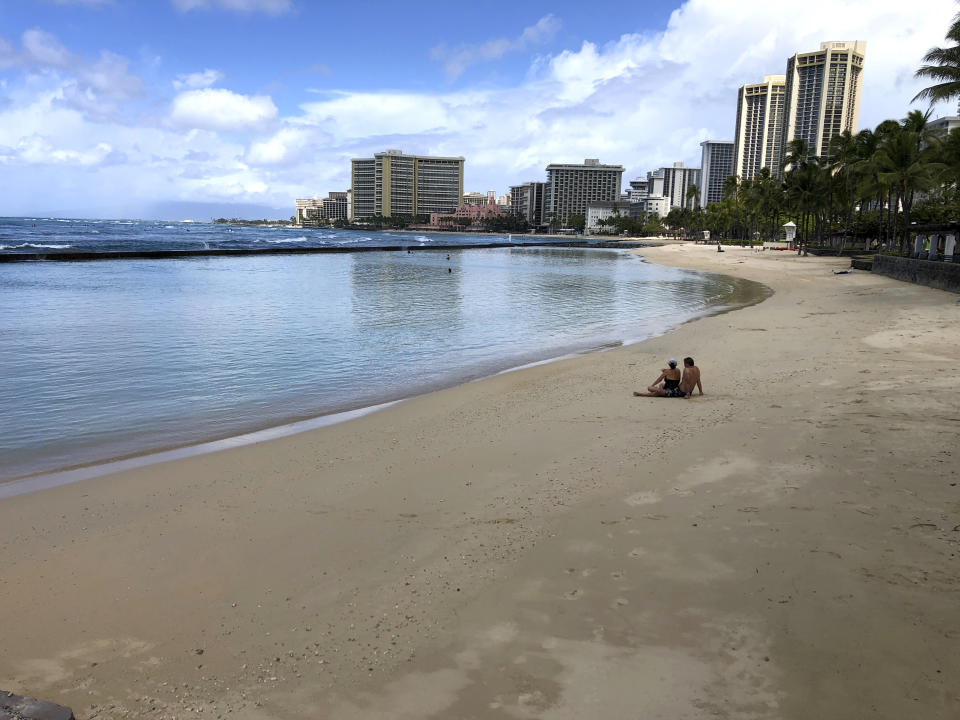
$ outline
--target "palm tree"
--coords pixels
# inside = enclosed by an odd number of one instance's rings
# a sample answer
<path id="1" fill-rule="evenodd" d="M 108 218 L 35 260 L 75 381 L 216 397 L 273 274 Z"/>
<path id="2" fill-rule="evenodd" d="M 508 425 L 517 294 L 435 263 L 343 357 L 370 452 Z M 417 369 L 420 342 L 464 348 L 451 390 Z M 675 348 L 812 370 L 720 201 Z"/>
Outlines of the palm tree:
<path id="1" fill-rule="evenodd" d="M 686 202 L 692 206 L 692 210 L 694 217 L 694 227 L 698 232 L 702 230 L 702 210 L 700 206 L 700 201 L 701 193 L 700 188 L 696 185 L 690 185 L 686 192 Z"/>
<path id="2" fill-rule="evenodd" d="M 908 243 L 909 219 L 916 192 L 926 190 L 931 186 L 936 175 L 942 168 L 942 164 L 933 161 L 934 148 L 929 147 L 925 148 L 921 147 L 920 133 L 901 126 L 898 132 L 892 132 L 887 135 L 876 155 L 876 160 L 879 170 L 879 179 L 890 184 L 896 194 L 896 207 L 902 208 L 901 252 L 906 252 Z"/>
<path id="3" fill-rule="evenodd" d="M 945 37 L 946 40 L 952 41 L 954 45 L 946 47 L 934 47 L 923 58 L 924 65 L 915 72 L 915 77 L 931 79 L 936 83 L 923 89 L 911 101 L 928 100 L 930 105 L 960 97 L 960 13 L 953 20 Z"/>
<path id="4" fill-rule="evenodd" d="M 828 147 L 828 164 L 841 193 L 843 201 L 841 208 L 844 212 L 844 232 L 839 253 L 843 252 L 851 226 L 857 185 L 856 164 L 859 158 L 857 140 L 847 129 L 831 138 Z"/>

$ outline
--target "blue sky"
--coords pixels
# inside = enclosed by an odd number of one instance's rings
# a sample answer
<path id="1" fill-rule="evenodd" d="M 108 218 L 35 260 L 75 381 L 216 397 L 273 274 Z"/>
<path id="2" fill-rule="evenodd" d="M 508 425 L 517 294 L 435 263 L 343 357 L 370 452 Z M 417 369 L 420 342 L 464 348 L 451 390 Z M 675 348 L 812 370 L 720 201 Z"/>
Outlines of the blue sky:
<path id="1" fill-rule="evenodd" d="M 684 3 L 562 2 L 482 3 L 416 2 L 309 2 L 305 0 L 0 0 L 0 215 L 168 216 L 179 203 L 207 203 L 212 215 L 252 207 L 292 208 L 294 197 L 321 195 L 349 185 L 349 159 L 391 147 L 413 152 L 466 156 L 466 189 L 506 191 L 508 185 L 543 177 L 546 163 L 596 157 L 626 166 L 625 179 L 678 160 L 697 166 L 702 139 L 732 139 L 737 86 L 784 70 L 786 57 L 827 40 L 860 39 L 868 41 L 861 128 L 905 114 L 919 85 L 911 76 L 925 50 L 940 43 L 957 6 L 950 0 L 922 0 L 908 5 L 895 0 L 808 0 L 802 5 L 766 0 L 690 0 Z"/>

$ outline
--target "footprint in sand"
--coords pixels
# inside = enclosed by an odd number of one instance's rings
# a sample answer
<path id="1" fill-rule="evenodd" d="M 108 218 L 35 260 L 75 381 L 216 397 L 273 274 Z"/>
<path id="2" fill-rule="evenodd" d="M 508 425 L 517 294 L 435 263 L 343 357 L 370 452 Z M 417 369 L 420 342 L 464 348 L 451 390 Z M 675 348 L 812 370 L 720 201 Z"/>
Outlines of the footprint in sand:
<path id="1" fill-rule="evenodd" d="M 641 558 L 646 554 L 646 550 L 638 547 L 631 550 L 628 554 L 631 558 Z"/>
<path id="2" fill-rule="evenodd" d="M 624 578 L 625 577 L 625 573 L 621 571 L 615 571 L 610 574 L 610 575 L 612 579 L 616 580 L 620 580 Z"/>
<path id="3" fill-rule="evenodd" d="M 625 606 L 629 604 L 629 601 L 625 598 L 620 597 L 615 599 L 611 606 L 612 608 L 616 609 L 616 608 Z"/>
<path id="4" fill-rule="evenodd" d="M 574 600 L 578 599 L 582 595 L 584 591 L 579 588 L 566 592 L 563 597 L 568 600 Z"/>

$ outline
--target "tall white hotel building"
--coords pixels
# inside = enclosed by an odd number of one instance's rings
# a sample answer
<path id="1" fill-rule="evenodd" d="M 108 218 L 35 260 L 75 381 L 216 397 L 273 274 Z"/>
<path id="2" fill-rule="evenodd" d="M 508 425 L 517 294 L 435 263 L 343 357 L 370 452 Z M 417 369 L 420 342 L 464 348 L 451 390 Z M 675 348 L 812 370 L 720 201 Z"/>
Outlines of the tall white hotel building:
<path id="1" fill-rule="evenodd" d="M 700 208 L 706 208 L 709 203 L 721 202 L 722 198 L 723 185 L 727 177 L 733 174 L 734 141 L 715 141 L 709 140 L 701 142 L 702 153 L 701 160 Z"/>
<path id="2" fill-rule="evenodd" d="M 738 93 L 733 172 L 743 180 L 752 179 L 766 166 L 775 177 L 781 175 L 781 161 L 788 143 L 797 138 L 805 140 L 811 155 L 826 155 L 830 139 L 844 131 L 857 132 L 866 43 L 862 41 L 822 42 L 818 51 L 797 54 L 787 59 L 786 75 L 767 75 L 762 83 L 743 85 Z"/>
<path id="3" fill-rule="evenodd" d="M 812 155 L 822 156 L 826 154 L 830 140 L 844 131 L 857 132 L 866 42 L 862 41 L 822 42 L 818 51 L 797 54 L 787 60 L 782 147 L 797 137 L 805 140 Z"/>
<path id="4" fill-rule="evenodd" d="M 735 131 L 733 173 L 743 180 L 753 179 L 763 167 L 769 167 L 773 175 L 778 175 L 782 150 L 782 130 L 785 102 L 785 75 L 767 75 L 762 83 L 744 85 L 738 90 L 737 113 Z"/>

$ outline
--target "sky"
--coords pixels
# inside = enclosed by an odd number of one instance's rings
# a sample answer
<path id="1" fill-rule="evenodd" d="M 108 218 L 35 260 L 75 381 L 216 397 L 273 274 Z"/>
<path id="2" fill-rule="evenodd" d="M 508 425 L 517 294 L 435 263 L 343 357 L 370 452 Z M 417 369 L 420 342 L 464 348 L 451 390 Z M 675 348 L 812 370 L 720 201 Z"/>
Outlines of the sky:
<path id="1" fill-rule="evenodd" d="M 927 49 L 943 44 L 947 26 L 960 7 L 954 0 L 815 0 L 575 1 L 458 4 L 431 0 L 324 2 L 316 0 L 0 0 L 0 216 L 125 217 L 205 220 L 215 216 L 286 217 L 293 214 L 294 198 L 320 196 L 350 187 L 350 159 L 390 148 L 410 153 L 465 157 L 465 191 L 506 193 L 510 184 L 544 179 L 546 164 L 594 158 L 625 166 L 624 181 L 676 161 L 699 167 L 702 140 L 733 140 L 737 87 L 784 71 L 788 55 L 817 49 L 822 41 L 867 41 L 860 129 L 926 106 L 910 102 L 923 83 L 912 77 Z M 956 114 L 956 106 L 937 106 L 932 116 Z"/>

